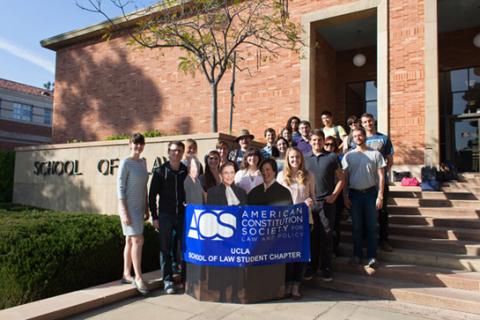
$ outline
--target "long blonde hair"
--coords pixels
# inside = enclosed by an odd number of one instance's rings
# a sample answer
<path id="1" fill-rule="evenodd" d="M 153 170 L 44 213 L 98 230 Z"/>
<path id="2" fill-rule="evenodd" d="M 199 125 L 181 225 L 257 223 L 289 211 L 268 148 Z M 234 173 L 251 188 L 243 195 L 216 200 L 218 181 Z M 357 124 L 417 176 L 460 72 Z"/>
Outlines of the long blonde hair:
<path id="1" fill-rule="evenodd" d="M 296 182 L 302 185 L 306 185 L 308 181 L 308 172 L 305 168 L 305 162 L 304 157 L 302 153 L 298 148 L 294 147 L 290 147 L 286 150 L 285 157 L 285 166 L 283 171 L 284 173 L 284 179 L 285 183 L 289 186 L 296 180 Z M 290 164 L 289 159 L 289 154 L 292 152 L 297 152 L 300 156 L 300 164 L 296 174 L 294 177 L 293 169 Z"/>

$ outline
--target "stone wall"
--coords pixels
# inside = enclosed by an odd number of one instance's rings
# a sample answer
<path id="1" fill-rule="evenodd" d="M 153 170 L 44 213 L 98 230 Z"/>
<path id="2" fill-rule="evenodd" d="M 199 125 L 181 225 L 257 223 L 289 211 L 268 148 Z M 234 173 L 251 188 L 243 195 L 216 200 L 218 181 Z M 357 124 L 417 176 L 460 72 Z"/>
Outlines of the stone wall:
<path id="1" fill-rule="evenodd" d="M 129 155 L 128 140 L 119 140 L 117 141 L 108 141 L 47 145 L 32 147 L 22 147 L 16 149 L 15 173 L 13 201 L 15 203 L 56 210 L 67 211 L 82 211 L 112 214 L 117 213 L 116 179 L 119 161 Z M 191 138 L 197 140 L 199 157 L 203 163 L 203 157 L 209 150 L 214 149 L 218 140 L 224 140 L 233 145 L 234 136 L 215 133 L 207 134 L 189 135 L 154 138 L 147 138 L 145 148 L 142 156 L 146 158 L 148 170 L 151 171 L 156 157 L 162 157 L 167 156 L 167 146 L 169 141 Z M 53 163 L 52 172 L 48 170 L 48 162 L 56 161 L 58 164 Z"/>

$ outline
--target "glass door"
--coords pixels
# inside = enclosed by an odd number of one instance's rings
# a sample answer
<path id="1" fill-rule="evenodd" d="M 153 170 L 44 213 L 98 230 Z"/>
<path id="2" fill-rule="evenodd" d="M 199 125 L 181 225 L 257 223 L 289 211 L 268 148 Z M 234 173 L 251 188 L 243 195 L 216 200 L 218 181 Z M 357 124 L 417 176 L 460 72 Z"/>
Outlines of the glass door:
<path id="1" fill-rule="evenodd" d="M 453 129 L 452 136 L 452 159 L 460 172 L 480 172 L 480 164 L 479 157 L 480 153 L 479 144 L 480 139 L 479 134 L 480 117 L 458 117 L 453 120 L 452 129 Z"/>
<path id="2" fill-rule="evenodd" d="M 480 110 L 480 67 L 471 67 L 467 68 L 447 71 L 440 73 L 440 131 L 441 139 L 440 144 L 442 161 L 450 161 L 454 163 L 460 172 L 480 172 L 479 157 L 479 132 Z"/>

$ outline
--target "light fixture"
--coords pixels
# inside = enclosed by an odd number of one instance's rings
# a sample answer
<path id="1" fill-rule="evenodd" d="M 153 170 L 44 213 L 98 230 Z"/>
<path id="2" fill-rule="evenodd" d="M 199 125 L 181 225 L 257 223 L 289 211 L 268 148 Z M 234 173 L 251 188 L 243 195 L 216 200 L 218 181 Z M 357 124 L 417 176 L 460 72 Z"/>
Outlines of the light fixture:
<path id="1" fill-rule="evenodd" d="M 473 43 L 475 47 L 480 48 L 480 32 L 478 33 L 477 33 L 473 39 Z"/>
<path id="2" fill-rule="evenodd" d="M 353 64 L 357 67 L 361 67 L 365 65 L 366 61 L 366 57 L 365 55 L 361 53 L 357 53 L 353 58 Z"/>
<path id="3" fill-rule="evenodd" d="M 367 60 L 366 56 L 363 54 L 358 52 L 359 51 L 358 48 L 359 47 L 358 42 L 360 38 L 361 30 L 357 30 L 356 44 L 357 52 L 354 57 L 353 58 L 353 63 L 356 67 L 360 67 L 364 66 Z"/>

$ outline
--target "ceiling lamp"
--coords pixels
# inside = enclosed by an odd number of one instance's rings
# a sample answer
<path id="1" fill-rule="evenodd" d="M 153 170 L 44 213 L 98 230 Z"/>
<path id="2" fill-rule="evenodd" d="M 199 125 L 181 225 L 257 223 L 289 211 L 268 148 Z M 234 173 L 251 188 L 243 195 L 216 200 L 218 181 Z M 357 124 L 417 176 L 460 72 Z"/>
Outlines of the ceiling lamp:
<path id="1" fill-rule="evenodd" d="M 365 55 L 361 53 L 358 52 L 359 42 L 358 42 L 361 37 L 361 30 L 357 30 L 356 43 L 357 54 L 353 57 L 353 64 L 357 67 L 361 67 L 365 65 L 366 61 L 367 60 Z"/>
<path id="2" fill-rule="evenodd" d="M 473 43 L 475 47 L 480 48 L 480 33 L 478 33 L 473 39 Z"/>
<path id="3" fill-rule="evenodd" d="M 365 65 L 366 61 L 367 60 L 365 55 L 361 53 L 357 53 L 353 58 L 353 64 L 357 67 L 361 67 Z"/>

